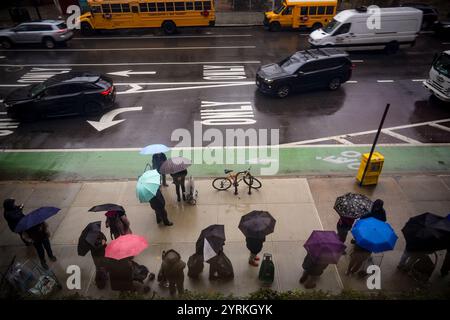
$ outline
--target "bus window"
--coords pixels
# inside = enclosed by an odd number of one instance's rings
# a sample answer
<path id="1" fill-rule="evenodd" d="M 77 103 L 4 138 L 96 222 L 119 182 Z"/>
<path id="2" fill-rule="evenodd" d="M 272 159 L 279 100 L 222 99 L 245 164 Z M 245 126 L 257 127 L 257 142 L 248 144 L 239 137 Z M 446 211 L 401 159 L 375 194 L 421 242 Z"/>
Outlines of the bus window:
<path id="1" fill-rule="evenodd" d="M 326 14 L 325 13 L 325 6 L 319 6 L 317 10 L 317 14 L 320 15 Z"/>
<path id="2" fill-rule="evenodd" d="M 184 2 L 175 2 L 175 11 L 184 11 L 185 9 L 185 7 Z"/>
<path id="3" fill-rule="evenodd" d="M 130 8 L 129 4 L 122 4 L 122 11 L 125 12 L 130 12 Z"/>
<path id="4" fill-rule="evenodd" d="M 148 12 L 148 10 L 147 3 L 139 3 L 139 8 L 140 12 Z M 154 6 L 154 3 L 153 4 Z"/>
<path id="5" fill-rule="evenodd" d="M 328 15 L 332 15 L 334 11 L 334 7 L 332 6 L 327 6 L 326 9 L 326 14 Z"/>
<path id="6" fill-rule="evenodd" d="M 211 1 L 205 1 L 204 3 L 203 1 L 204 10 L 211 10 Z"/>
<path id="7" fill-rule="evenodd" d="M 203 3 L 199 1 L 195 1 L 195 10 L 201 10 L 199 11 L 203 10 L 202 4 Z"/>
<path id="8" fill-rule="evenodd" d="M 166 11 L 174 11 L 174 6 L 173 2 L 166 2 Z"/>
<path id="9" fill-rule="evenodd" d="M 158 3 L 157 4 L 158 12 L 166 11 L 165 8 L 165 3 L 161 2 L 160 2 Z"/>
<path id="10" fill-rule="evenodd" d="M 103 13 L 111 13 L 111 9 L 109 4 L 104 4 L 103 3 L 102 8 Z"/>
<path id="11" fill-rule="evenodd" d="M 111 4 L 111 12 L 114 13 L 120 13 L 122 12 L 121 5 L 119 4 Z"/>
<path id="12" fill-rule="evenodd" d="M 303 16 L 307 15 L 308 13 L 308 7 L 301 7 L 300 11 L 300 15 Z"/>
<path id="13" fill-rule="evenodd" d="M 291 15 L 292 13 L 293 6 L 289 6 L 283 11 L 282 15 Z"/>
<path id="14" fill-rule="evenodd" d="M 317 9 L 317 7 L 315 6 L 310 6 L 309 9 L 309 15 L 316 15 Z"/>
<path id="15" fill-rule="evenodd" d="M 101 7 L 99 6 L 92 6 L 91 8 L 91 12 L 94 13 L 101 13 Z"/>
<path id="16" fill-rule="evenodd" d="M 194 3 L 192 2 L 186 2 L 186 10 L 194 10 Z"/>
<path id="17" fill-rule="evenodd" d="M 148 11 L 151 12 L 156 12 L 156 3 L 148 3 Z"/>

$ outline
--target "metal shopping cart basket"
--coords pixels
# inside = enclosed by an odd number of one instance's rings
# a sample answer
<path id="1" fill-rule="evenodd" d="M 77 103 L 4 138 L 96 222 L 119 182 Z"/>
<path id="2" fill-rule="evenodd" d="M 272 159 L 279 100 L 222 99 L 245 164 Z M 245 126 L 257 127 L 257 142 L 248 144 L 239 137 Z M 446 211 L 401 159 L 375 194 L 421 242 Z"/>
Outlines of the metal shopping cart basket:
<path id="1" fill-rule="evenodd" d="M 190 203 L 188 204 L 194 205 L 196 204 L 196 200 L 198 196 L 198 192 L 195 188 L 195 185 L 194 180 L 192 176 L 190 176 L 187 183 L 186 188 L 185 196 L 186 198 L 186 202 Z"/>
<path id="2" fill-rule="evenodd" d="M 16 261 L 14 257 L 6 272 L 2 277 L 2 282 L 6 282 L 18 295 L 25 297 L 33 297 L 42 298 L 47 297 L 58 290 L 63 289 L 54 272 L 50 270 L 46 270 L 32 260 L 27 260 L 22 263 Z"/>

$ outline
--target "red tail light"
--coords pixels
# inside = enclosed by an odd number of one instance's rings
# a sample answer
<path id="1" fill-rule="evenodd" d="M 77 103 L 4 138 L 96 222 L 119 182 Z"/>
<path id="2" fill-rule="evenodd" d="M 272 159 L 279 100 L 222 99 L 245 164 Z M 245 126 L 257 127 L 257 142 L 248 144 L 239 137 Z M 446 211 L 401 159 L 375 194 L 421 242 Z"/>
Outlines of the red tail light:
<path id="1" fill-rule="evenodd" d="M 107 89 L 101 92 L 102 95 L 108 95 L 112 92 L 113 88 L 112 86 Z"/>
<path id="2" fill-rule="evenodd" d="M 351 67 L 352 70 L 355 69 L 356 65 L 354 64 L 352 64 Z"/>
<path id="3" fill-rule="evenodd" d="M 61 29 L 56 32 L 58 33 L 63 33 L 67 32 L 67 29 Z"/>

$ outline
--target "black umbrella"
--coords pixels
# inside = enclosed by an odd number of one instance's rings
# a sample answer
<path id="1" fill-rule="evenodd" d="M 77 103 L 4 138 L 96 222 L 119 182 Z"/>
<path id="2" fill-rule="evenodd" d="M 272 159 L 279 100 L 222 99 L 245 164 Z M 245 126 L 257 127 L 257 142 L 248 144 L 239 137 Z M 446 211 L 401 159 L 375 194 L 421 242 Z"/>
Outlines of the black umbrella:
<path id="1" fill-rule="evenodd" d="M 270 213 L 266 211 L 253 211 L 243 216 L 242 216 L 239 224 L 239 228 L 243 233 L 247 237 L 262 239 L 263 238 L 274 231 L 276 221 Z"/>
<path id="2" fill-rule="evenodd" d="M 446 249 L 449 242 L 450 234 L 445 231 L 446 223 L 444 222 L 445 218 L 429 212 L 410 218 L 402 229 L 405 239 L 407 248 L 409 251 L 432 252 L 439 250 Z"/>
<path id="3" fill-rule="evenodd" d="M 79 238 L 78 247 L 77 246 L 78 255 L 83 256 L 84 256 L 88 253 L 91 248 L 95 246 L 96 242 L 101 231 L 101 221 L 97 221 L 89 224 L 88 224 L 82 232 Z"/>
<path id="4" fill-rule="evenodd" d="M 182 171 L 188 168 L 192 164 L 191 160 L 188 159 L 183 157 L 174 157 L 164 161 L 160 168 L 159 172 L 162 174 L 174 174 Z"/>
<path id="5" fill-rule="evenodd" d="M 334 207 L 335 211 L 342 217 L 355 218 L 355 219 L 370 213 L 372 206 L 372 202 L 367 196 L 360 194 L 350 193 L 337 197 Z"/>
<path id="6" fill-rule="evenodd" d="M 115 204 L 108 203 L 106 204 L 98 205 L 93 207 L 88 211 L 92 212 L 111 211 L 116 211 L 125 212 L 125 210 L 122 206 Z"/>
<path id="7" fill-rule="evenodd" d="M 201 231 L 201 233 L 196 243 L 196 253 L 200 255 L 205 259 L 205 254 L 204 252 L 205 244 L 205 240 L 208 242 L 209 246 L 213 249 L 216 254 L 221 250 L 222 250 L 225 243 L 224 225 L 213 224 L 209 226 Z"/>

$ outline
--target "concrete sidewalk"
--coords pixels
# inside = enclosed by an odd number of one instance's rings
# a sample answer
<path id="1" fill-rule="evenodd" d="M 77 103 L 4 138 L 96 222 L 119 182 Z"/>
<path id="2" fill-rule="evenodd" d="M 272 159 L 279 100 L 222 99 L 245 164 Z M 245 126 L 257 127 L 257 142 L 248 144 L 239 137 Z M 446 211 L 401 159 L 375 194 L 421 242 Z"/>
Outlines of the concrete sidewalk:
<path id="1" fill-rule="evenodd" d="M 410 290 L 418 286 L 413 280 L 398 272 L 395 267 L 405 246 L 401 229 L 409 217 L 428 211 L 442 215 L 450 214 L 450 176 L 401 176 L 382 178 L 376 187 L 360 189 L 353 178 L 262 178 L 263 187 L 249 196 L 242 185 L 239 196 L 235 196 L 232 191 L 218 192 L 213 189 L 210 180 L 198 180 L 199 199 L 196 206 L 176 202 L 174 186 L 163 188 L 170 220 L 175 224 L 171 227 L 156 226 L 155 216 L 148 204 L 140 204 L 135 197 L 135 181 L 62 183 L 56 182 L 44 183 L 0 182 L 0 199 L 15 197 L 18 203 L 25 203 L 25 213 L 41 206 L 56 206 L 63 210 L 48 221 L 52 234 L 52 246 L 59 261 L 49 264 L 65 287 L 67 266 L 74 264 L 79 265 L 82 271 L 82 288 L 78 293 L 94 297 L 114 298 L 119 294 L 108 289 L 98 290 L 93 282 L 95 269 L 90 255 L 83 257 L 77 256 L 76 247 L 80 232 L 90 222 L 104 219 L 103 213 L 92 213 L 86 211 L 94 205 L 111 202 L 123 205 L 127 211 L 133 233 L 146 236 L 151 246 L 135 259 L 155 273 L 159 270 L 161 252 L 171 248 L 178 250 L 185 262 L 195 249 L 195 242 L 201 230 L 211 224 L 224 224 L 226 236 L 224 251 L 233 263 L 235 277 L 233 281 L 222 283 L 208 281 L 208 264 L 198 281 L 185 277 L 185 288 L 198 292 L 218 292 L 242 296 L 259 289 L 261 285 L 257 279 L 258 269 L 247 264 L 248 253 L 243 235 L 237 227 L 241 216 L 252 210 L 267 210 L 276 218 L 277 222 L 274 233 L 268 236 L 262 252 L 272 252 L 276 270 L 275 280 L 271 288 L 278 291 L 305 290 L 298 282 L 302 271 L 301 264 L 306 253 L 303 246 L 312 230 L 335 230 L 338 217 L 333 208 L 335 197 L 350 191 L 365 193 L 373 199 L 380 198 L 384 200 L 389 222 L 394 227 L 399 238 L 395 250 L 382 255 L 375 255 L 375 262 L 382 260 L 382 289 L 393 292 Z M 368 290 L 364 281 L 344 276 L 349 259 L 348 255 L 342 258 L 337 266 L 329 266 L 321 277 L 316 289 L 338 293 L 343 289 Z M 24 247 L 18 236 L 10 231 L 2 218 L 0 224 L 0 266 L 4 269 L 15 254 L 20 261 L 37 258 L 33 248 Z M 440 278 L 438 272 L 445 252 L 439 252 L 439 262 L 431 281 L 430 287 L 433 292 L 441 292 L 448 288 L 449 279 Z M 155 280 L 151 285 L 152 289 L 162 296 L 168 296 L 167 288 L 159 288 Z M 65 289 L 59 294 L 66 295 L 76 292 Z M 102 223 L 103 232 L 109 237 L 109 232 Z"/>

